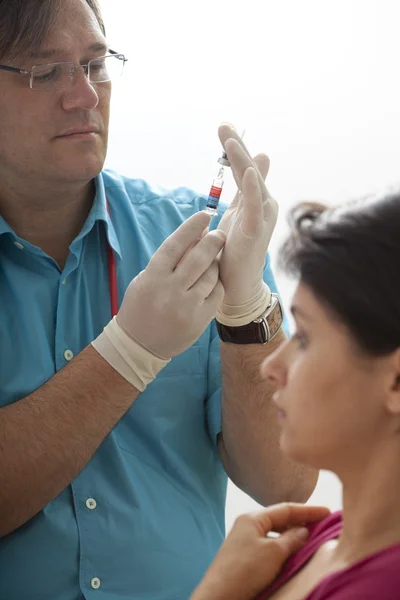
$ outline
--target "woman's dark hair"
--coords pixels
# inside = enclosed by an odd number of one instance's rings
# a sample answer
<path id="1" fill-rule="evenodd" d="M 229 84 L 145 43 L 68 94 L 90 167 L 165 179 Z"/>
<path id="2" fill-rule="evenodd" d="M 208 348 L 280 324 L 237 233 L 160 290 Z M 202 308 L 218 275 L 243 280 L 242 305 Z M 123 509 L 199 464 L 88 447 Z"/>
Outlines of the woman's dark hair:
<path id="1" fill-rule="evenodd" d="M 64 0 L 0 0 L 0 59 L 12 59 L 19 55 L 31 50 L 38 50 L 46 37 L 51 27 Z M 102 18 L 99 4 L 97 0 L 85 0 L 93 11 L 98 21 L 103 34 L 105 35 L 105 28 Z"/>
<path id="2" fill-rule="evenodd" d="M 289 218 L 292 233 L 282 248 L 280 256 L 280 264 L 288 274 L 298 276 L 301 282 L 308 286 L 322 303 L 345 324 L 362 350 L 372 355 L 385 355 L 400 347 L 400 192 L 391 192 L 378 197 L 363 199 L 332 209 L 316 203 L 302 203 L 291 211 Z"/>

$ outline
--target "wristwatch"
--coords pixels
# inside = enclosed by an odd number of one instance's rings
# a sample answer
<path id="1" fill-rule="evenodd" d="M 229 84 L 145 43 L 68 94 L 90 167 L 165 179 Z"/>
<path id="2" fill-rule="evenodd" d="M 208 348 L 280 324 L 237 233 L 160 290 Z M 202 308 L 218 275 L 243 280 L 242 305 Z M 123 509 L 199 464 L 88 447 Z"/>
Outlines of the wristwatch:
<path id="1" fill-rule="evenodd" d="M 270 304 L 264 313 L 258 318 L 246 325 L 242 326 L 226 326 L 216 321 L 219 337 L 224 342 L 239 344 L 266 344 L 272 340 L 281 327 L 283 320 L 283 310 L 278 294 L 271 294 L 271 300 Z"/>

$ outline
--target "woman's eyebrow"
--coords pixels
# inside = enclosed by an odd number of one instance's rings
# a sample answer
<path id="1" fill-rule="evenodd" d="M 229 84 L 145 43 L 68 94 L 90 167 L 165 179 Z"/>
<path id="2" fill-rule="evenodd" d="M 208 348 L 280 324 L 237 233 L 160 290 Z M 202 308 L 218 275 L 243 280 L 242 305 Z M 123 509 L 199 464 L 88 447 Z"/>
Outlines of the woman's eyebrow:
<path id="1" fill-rule="evenodd" d="M 314 320 L 313 319 L 312 315 L 311 315 L 302 309 L 297 306 L 296 304 L 292 304 L 292 305 L 290 309 L 291 312 L 294 317 L 299 316 L 304 319 L 310 321 Z"/>

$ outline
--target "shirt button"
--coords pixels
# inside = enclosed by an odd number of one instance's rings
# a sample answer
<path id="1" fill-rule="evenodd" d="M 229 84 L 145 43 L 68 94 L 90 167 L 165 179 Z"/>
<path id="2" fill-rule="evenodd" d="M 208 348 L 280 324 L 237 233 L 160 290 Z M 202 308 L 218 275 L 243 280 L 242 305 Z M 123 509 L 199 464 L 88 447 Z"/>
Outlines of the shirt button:
<path id="1" fill-rule="evenodd" d="M 93 510 L 97 508 L 97 503 L 94 498 L 90 498 L 86 500 L 86 507 L 91 510 Z"/>
<path id="2" fill-rule="evenodd" d="M 67 281 L 65 278 L 61 283 L 63 284 L 61 285 L 66 285 Z"/>
<path id="3" fill-rule="evenodd" d="M 14 244 L 15 246 L 21 250 L 25 249 L 24 248 L 23 244 L 22 244 L 19 242 L 15 241 Z"/>
<path id="4" fill-rule="evenodd" d="M 67 350 L 64 352 L 64 356 L 65 360 L 69 362 L 70 361 L 74 358 L 74 355 L 72 351 L 71 350 Z"/>
<path id="5" fill-rule="evenodd" d="M 96 590 L 100 588 L 101 584 L 101 582 L 99 578 L 95 577 L 91 579 L 91 587 Z"/>

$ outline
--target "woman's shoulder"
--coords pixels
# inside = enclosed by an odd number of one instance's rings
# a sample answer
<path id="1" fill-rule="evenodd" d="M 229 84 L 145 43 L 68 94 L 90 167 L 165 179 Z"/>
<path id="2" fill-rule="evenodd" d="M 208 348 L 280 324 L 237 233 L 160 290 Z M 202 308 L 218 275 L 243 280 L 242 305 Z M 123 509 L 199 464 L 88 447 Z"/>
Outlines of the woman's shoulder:
<path id="1" fill-rule="evenodd" d="M 400 600 L 400 544 L 396 544 L 380 551 L 367 556 L 346 569 L 332 573 L 324 578 L 307 597 L 308 600 Z M 340 536 L 343 525 L 342 512 L 334 512 L 320 522 L 308 526 L 310 534 L 306 544 L 294 555 L 287 562 L 281 573 L 272 585 L 259 596 L 259 600 L 264 600 L 298 573 L 306 564 L 323 544 Z"/>
<path id="2" fill-rule="evenodd" d="M 333 573 L 325 578 L 309 597 L 309 600 L 398 600 L 400 596 L 400 544 L 395 544 L 365 557 L 345 570 Z M 313 553 L 325 542 L 338 537 L 341 533 L 343 524 L 341 511 L 330 515 L 320 522 L 309 527 L 310 535 L 307 543 L 300 553 L 305 552 L 301 558 L 303 562 L 308 560 L 308 554 Z"/>
<path id="3" fill-rule="evenodd" d="M 309 596 L 309 600 L 398 600 L 400 596 L 400 544 L 396 544 L 374 553 L 355 563 L 347 569 L 333 574 L 325 578 L 313 593 Z"/>

